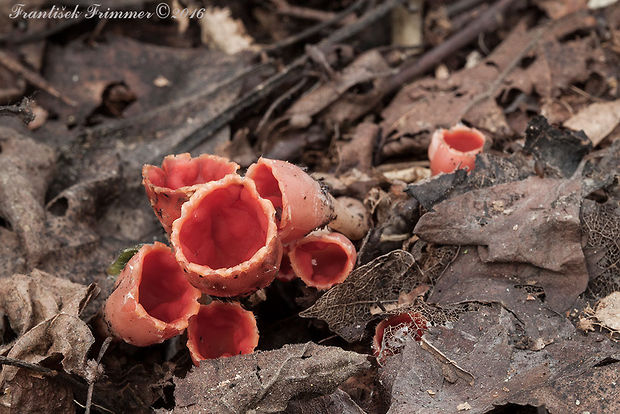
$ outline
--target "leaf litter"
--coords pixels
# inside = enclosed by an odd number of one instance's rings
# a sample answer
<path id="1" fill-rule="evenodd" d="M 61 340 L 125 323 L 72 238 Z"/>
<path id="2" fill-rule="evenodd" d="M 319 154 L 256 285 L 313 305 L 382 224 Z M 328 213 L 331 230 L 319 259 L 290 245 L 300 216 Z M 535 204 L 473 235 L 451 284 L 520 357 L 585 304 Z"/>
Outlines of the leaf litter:
<path id="1" fill-rule="evenodd" d="M 362 30 L 400 2 L 390 1 L 372 7 L 344 1 L 345 11 L 317 14 L 304 3 L 286 10 L 297 17 L 280 19 L 266 6 L 253 6 L 253 19 L 233 6 L 220 14 L 246 52 L 227 54 L 193 45 L 205 42 L 214 21 L 186 24 L 181 36 L 177 26 L 136 22 L 136 31 L 112 21 L 88 34 L 73 24 L 49 32 L 35 24 L 19 29 L 35 36 L 32 45 L 13 44 L 17 29 L 2 29 L 0 46 L 9 45 L 10 57 L 0 56 L 1 97 L 19 98 L 28 87 L 42 89 L 35 102 L 48 116 L 31 131 L 9 116 L 0 131 L 0 253 L 4 264 L 0 279 L 1 356 L 15 363 L 31 363 L 25 367 L 2 363 L 2 410 L 72 412 L 87 399 L 87 385 L 94 385 L 92 411 L 145 412 L 153 410 L 232 412 L 490 412 L 496 407 L 532 406 L 552 412 L 618 411 L 618 400 L 610 385 L 617 381 L 617 320 L 620 147 L 617 113 L 618 6 L 589 11 L 585 2 L 540 1 L 519 7 L 485 35 L 480 28 L 478 42 L 435 61 L 422 73 L 442 64 L 435 76 L 418 76 L 393 85 L 415 60 L 426 61 L 419 48 L 380 47 L 382 22 L 375 25 L 376 39 L 366 40 Z M 152 217 L 139 185 L 139 166 L 189 143 L 195 152 L 221 152 L 246 166 L 263 153 L 304 163 L 327 183 L 335 196 L 351 196 L 371 207 L 373 226 L 359 246 L 358 267 L 346 282 L 321 295 L 295 284 L 270 286 L 255 309 L 265 344 L 281 344 L 266 327 L 286 321 L 288 341 L 330 342 L 339 346 L 298 344 L 205 363 L 188 371 L 189 360 L 179 339 L 142 350 L 114 343 L 98 365 L 93 354 L 101 343 L 98 312 L 114 281 L 104 271 L 119 251 L 141 242 L 166 239 Z M 425 153 L 431 131 L 461 121 L 484 130 L 493 139 L 469 175 L 462 171 L 425 180 Z M 376 321 L 404 312 L 421 313 L 430 323 L 421 341 L 406 340 L 384 363 L 367 368 L 368 336 Z M 423 24 L 430 49 L 478 24 L 476 18 L 492 5 L 432 4 Z M 309 27 L 329 42 L 297 48 L 309 36 L 298 27 Z M 211 39 L 211 47 L 228 50 L 230 38 Z M 284 65 L 304 48 L 296 66 Z M 277 42 L 258 53 L 266 37 Z M 416 174 L 405 175 L 405 164 Z"/>

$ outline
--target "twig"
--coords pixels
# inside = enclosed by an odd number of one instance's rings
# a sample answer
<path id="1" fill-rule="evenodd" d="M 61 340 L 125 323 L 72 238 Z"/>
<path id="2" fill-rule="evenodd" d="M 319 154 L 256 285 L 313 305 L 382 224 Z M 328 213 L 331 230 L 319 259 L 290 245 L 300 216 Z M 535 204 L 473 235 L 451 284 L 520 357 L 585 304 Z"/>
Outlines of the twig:
<path id="1" fill-rule="evenodd" d="M 516 0 L 499 0 L 482 13 L 465 28 L 452 36 L 446 41 L 440 44 L 423 55 L 421 58 L 410 65 L 405 64 L 401 71 L 388 81 L 384 92 L 391 93 L 401 88 L 403 84 L 408 83 L 416 77 L 431 69 L 455 51 L 460 49 L 475 40 L 480 33 L 495 29 L 503 19 L 503 14 Z"/>
<path id="2" fill-rule="evenodd" d="M 289 98 L 296 93 L 302 88 L 306 85 L 306 79 L 304 79 L 295 85 L 291 88 L 285 92 L 273 102 L 263 116 L 258 124 L 256 130 L 258 136 L 276 108 L 285 100 Z"/>
<path id="3" fill-rule="evenodd" d="M 85 406 L 85 414 L 90 414 L 90 411 L 92 403 L 92 399 L 94 387 L 96 380 L 94 377 L 89 383 L 87 395 L 87 400 Z M 112 337 L 106 337 L 101 347 L 96 361 L 98 367 L 100 363 L 112 340 Z"/>
<path id="4" fill-rule="evenodd" d="M 307 29 L 297 34 L 284 39 L 262 49 L 267 53 L 271 53 L 277 50 L 290 46 L 308 38 L 333 25 L 359 9 L 368 1 L 366 0 L 358 0 L 347 8 L 337 14 L 331 20 L 326 20 Z"/>
<path id="5" fill-rule="evenodd" d="M 221 112 L 205 122 L 202 126 L 186 137 L 165 153 L 176 153 L 189 152 L 197 147 L 214 133 L 234 119 L 241 112 L 248 109 L 286 83 L 292 75 L 297 73 L 301 69 L 308 59 L 308 55 L 301 55 L 280 72 L 258 85 L 249 92 L 234 102 Z M 355 22 L 336 31 L 317 45 L 320 49 L 324 49 L 357 34 L 368 26 L 384 16 L 404 0 L 388 0 L 361 17 Z M 156 164 L 160 163 L 163 154 L 160 154 L 150 162 Z"/>
<path id="6" fill-rule="evenodd" d="M 0 64 L 15 74 L 21 76 L 34 86 L 61 100 L 63 102 L 73 107 L 77 105 L 76 102 L 63 95 L 41 76 L 37 73 L 23 66 L 22 64 L 7 53 L 0 50 Z"/>
<path id="7" fill-rule="evenodd" d="M 446 13 L 448 17 L 451 17 L 471 9 L 484 2 L 486 0 L 461 0 L 446 6 Z"/>
<path id="8" fill-rule="evenodd" d="M 295 6 L 290 5 L 286 0 L 270 0 L 276 6 L 278 14 L 309 20 L 326 21 L 333 19 L 336 13 L 303 7 Z"/>
<path id="9" fill-rule="evenodd" d="M 0 115 L 15 115 L 19 116 L 24 124 L 28 124 L 33 121 L 35 117 L 30 107 L 31 101 L 27 98 L 23 98 L 19 104 L 15 105 L 0 106 Z"/>
<path id="10" fill-rule="evenodd" d="M 50 376 L 54 376 L 58 374 L 58 372 L 54 370 L 47 368 L 43 367 L 39 365 L 13 358 L 4 356 L 0 356 L 0 365 L 6 365 L 15 366 L 15 367 L 28 369 L 32 371 L 38 372 Z"/>
<path id="11" fill-rule="evenodd" d="M 514 69 L 525 55 L 536 45 L 546 30 L 544 29 L 539 29 L 528 43 L 514 58 L 490 85 L 487 89 L 473 98 L 461 112 L 458 118 L 461 119 L 475 106 L 479 103 L 489 98 L 494 94 L 501 84 Z"/>

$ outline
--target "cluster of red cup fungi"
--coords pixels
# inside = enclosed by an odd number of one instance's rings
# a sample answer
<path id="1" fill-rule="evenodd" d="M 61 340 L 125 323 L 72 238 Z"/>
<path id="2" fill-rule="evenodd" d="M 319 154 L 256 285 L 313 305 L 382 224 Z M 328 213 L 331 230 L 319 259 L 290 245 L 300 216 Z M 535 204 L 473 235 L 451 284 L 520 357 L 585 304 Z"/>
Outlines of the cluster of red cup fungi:
<path id="1" fill-rule="evenodd" d="M 187 330 L 188 346 L 193 361 L 250 353 L 256 348 L 259 336 L 254 315 L 241 307 L 240 303 L 214 300 L 206 306 L 199 303 L 202 294 L 223 298 L 245 296 L 270 284 L 279 273 L 282 280 L 298 277 L 308 285 L 320 289 L 326 289 L 345 280 L 353 268 L 356 258 L 355 248 L 349 239 L 341 234 L 324 230 L 312 231 L 328 224 L 338 211 L 337 202 L 322 189 L 320 185 L 299 167 L 284 161 L 261 158 L 248 169 L 244 177 L 237 174 L 239 165 L 224 158 L 207 154 L 194 158 L 187 154 L 166 156 L 161 167 L 149 165 L 143 166 L 143 183 L 154 211 L 168 234 L 171 247 L 158 243 L 142 246 L 124 267 L 105 306 L 105 319 L 110 330 L 114 335 L 134 345 L 145 346 L 162 342 Z"/>

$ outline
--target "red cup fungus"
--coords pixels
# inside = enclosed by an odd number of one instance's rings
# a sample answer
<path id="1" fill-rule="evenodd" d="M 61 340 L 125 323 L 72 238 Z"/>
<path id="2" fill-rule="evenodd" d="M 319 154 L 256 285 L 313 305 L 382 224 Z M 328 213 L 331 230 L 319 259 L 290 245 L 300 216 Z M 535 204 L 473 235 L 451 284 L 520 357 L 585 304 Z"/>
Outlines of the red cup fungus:
<path id="1" fill-rule="evenodd" d="M 403 313 L 392 316 L 387 319 L 381 321 L 376 327 L 372 345 L 374 354 L 380 361 L 384 361 L 387 357 L 398 353 L 404 345 L 407 338 L 411 338 L 419 342 L 427 327 L 427 323 L 424 317 L 418 313 Z"/>
<path id="2" fill-rule="evenodd" d="M 282 246 L 278 237 L 274 208 L 270 202 L 260 197 L 252 180 L 242 178 L 236 175 L 229 175 L 221 180 L 206 184 L 197 190 L 187 203 L 183 204 L 180 218 L 173 223 L 171 239 L 179 264 L 188 272 L 187 277 L 190 283 L 205 293 L 216 296 L 227 297 L 248 294 L 271 283 L 275 277 L 279 267 L 282 254 Z"/>
<path id="3" fill-rule="evenodd" d="M 299 167 L 285 161 L 260 158 L 256 163 L 251 165 L 247 170 L 246 177 L 251 178 L 256 183 L 256 187 L 260 195 L 271 202 L 276 210 L 279 233 L 283 243 L 288 243 L 304 236 L 316 228 L 327 224 L 331 219 L 333 212 L 331 200 L 316 181 Z"/>
<path id="4" fill-rule="evenodd" d="M 198 365 L 201 360 L 252 353 L 258 344 L 259 336 L 255 318 L 252 312 L 245 310 L 237 303 L 229 303 L 214 301 L 207 305 L 202 305 L 198 313 L 189 321 L 187 345 L 194 364 Z"/>
<path id="5" fill-rule="evenodd" d="M 112 334 L 131 344 L 138 346 L 146 346 L 162 342 L 183 332 L 188 325 L 189 318 L 197 313 L 200 307 L 198 300 L 201 296 L 201 292 L 189 284 L 182 269 L 177 262 L 171 249 L 162 243 L 157 242 L 150 245 L 145 245 L 129 260 L 115 283 L 115 289 L 105 303 L 104 316 Z"/>
<path id="6" fill-rule="evenodd" d="M 293 243 L 290 248 L 289 257 L 294 272 L 306 285 L 322 290 L 329 289 L 334 285 L 343 282 L 351 272 L 357 258 L 355 247 L 350 240 L 341 234 L 332 232 L 321 232 L 313 233 Z"/>
<path id="7" fill-rule="evenodd" d="M 436 130 L 431 137 L 431 142 L 428 149 L 428 154 L 432 175 L 436 175 L 443 172 L 450 173 L 457 169 L 463 168 L 471 172 L 474 168 L 476 155 L 482 151 L 485 143 L 485 137 L 479 130 L 459 124 L 448 130 L 442 129 Z"/>
<path id="8" fill-rule="evenodd" d="M 153 165 L 144 165 L 142 171 L 143 183 L 152 207 L 167 233 L 170 234 L 172 223 L 180 216 L 182 204 L 188 201 L 192 194 L 203 184 L 221 179 L 227 175 L 236 173 L 239 168 L 237 164 L 219 156 L 204 154 L 192 159 L 189 153 L 175 155 L 169 155 L 164 158 L 161 168 Z"/>

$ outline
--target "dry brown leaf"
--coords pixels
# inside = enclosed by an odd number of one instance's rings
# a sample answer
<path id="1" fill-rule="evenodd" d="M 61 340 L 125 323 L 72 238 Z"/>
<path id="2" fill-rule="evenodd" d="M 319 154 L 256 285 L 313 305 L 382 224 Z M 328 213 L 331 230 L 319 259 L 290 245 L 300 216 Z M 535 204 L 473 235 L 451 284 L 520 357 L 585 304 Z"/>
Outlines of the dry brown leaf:
<path id="1" fill-rule="evenodd" d="M 601 298 L 607 296 L 615 291 L 620 291 L 620 269 L 617 265 L 620 259 L 620 207 L 618 199 L 611 199 L 602 204 L 585 198 L 582 204 L 581 212 L 582 232 L 582 245 L 587 264 L 590 280 L 588 287 L 588 294 L 595 298 Z"/>
<path id="2" fill-rule="evenodd" d="M 312 117 L 333 103 L 355 85 L 376 80 L 379 77 L 387 75 L 390 69 L 380 53 L 376 50 L 372 50 L 361 55 L 331 81 L 313 90 L 302 97 L 289 108 L 284 115 L 284 119 L 289 119 L 292 126 L 297 127 L 306 127 L 310 125 L 312 121 Z M 281 123 L 281 119 L 273 122 Z"/>
<path id="3" fill-rule="evenodd" d="M 536 43 L 530 54 L 525 54 L 524 59 L 532 60 L 530 64 L 516 67 L 503 79 L 496 91 L 492 91 L 491 98 L 482 100 L 464 114 L 474 100 L 488 92 L 490 87 L 513 62 L 518 51 L 526 51 L 531 42 L 539 35 L 539 27 L 527 31 L 525 24 L 518 24 L 501 44 L 485 59 L 476 66 L 455 72 L 447 79 L 422 78 L 403 88 L 382 113 L 384 120 L 381 126 L 386 138 L 382 153 L 385 157 L 402 156 L 404 151 L 422 153 L 428 148 L 431 133 L 438 128 L 452 126 L 463 120 L 480 129 L 488 131 L 495 137 L 512 133 L 499 102 L 505 93 L 515 89 L 529 95 L 535 92 L 545 100 L 552 99 L 573 82 L 586 80 L 593 70 L 585 63 L 590 59 L 595 60 L 604 59 L 600 49 L 591 45 L 589 39 L 580 39 L 572 41 L 560 41 L 564 35 L 578 30 L 592 28 L 596 24 L 593 16 L 577 14 L 567 17 L 546 31 Z M 571 56 L 579 56 L 584 58 L 576 60 Z"/>
<path id="4" fill-rule="evenodd" d="M 88 351 L 95 340 L 88 326 L 78 317 L 63 313 L 59 313 L 55 316 L 40 323 L 18 338 L 7 355 L 8 357 L 45 366 L 47 361 L 55 368 L 60 367 L 66 372 L 78 375 L 88 380 L 93 380 L 96 373 L 96 363 L 87 359 Z M 12 366 L 4 365 L 0 374 L 0 383 L 6 387 L 14 378 L 20 368 Z"/>
<path id="5" fill-rule="evenodd" d="M 286 409 L 285 414 L 366 414 L 351 398 L 347 393 L 339 389 L 338 389 L 332 394 L 307 400 L 291 401 Z"/>
<path id="6" fill-rule="evenodd" d="M 30 266 L 36 265 L 50 246 L 42 241 L 45 237 L 45 211 L 43 205 L 48 183 L 51 179 L 55 163 L 55 154 L 51 148 L 13 130 L 5 127 L 0 127 L 0 216 L 9 222 L 12 229 L 17 235 L 28 262 Z"/>
<path id="7" fill-rule="evenodd" d="M 420 238 L 434 243 L 458 245 L 477 245 L 462 252 L 439 282 L 444 284 L 442 293 L 446 295 L 465 289 L 462 285 L 477 277 L 484 287 L 484 278 L 496 280 L 498 275 L 523 281 L 535 280 L 544 287 L 549 306 L 559 311 L 569 308 L 577 297 L 587 286 L 588 276 L 581 244 L 581 227 L 579 216 L 581 197 L 580 180 L 560 180 L 531 177 L 527 179 L 477 190 L 453 197 L 434 206 L 434 210 L 422 216 L 416 225 L 415 232 Z"/>
<path id="8" fill-rule="evenodd" d="M 574 115 L 563 123 L 564 127 L 572 129 L 576 131 L 583 130 L 591 141 L 593 146 L 596 146 L 613 131 L 620 122 L 620 100 L 616 100 L 609 102 L 598 102 L 591 104 Z"/>
<path id="9" fill-rule="evenodd" d="M 201 39 L 202 43 L 207 44 L 213 48 L 218 49 L 227 54 L 234 54 L 252 48 L 253 39 L 247 34 L 244 26 L 241 20 L 232 18 L 230 9 L 214 7 L 206 9 L 203 16 L 199 20 L 201 31 Z"/>
<path id="10" fill-rule="evenodd" d="M 86 286 L 69 281 L 35 269 L 28 275 L 16 274 L 11 277 L 0 279 L 0 314 L 6 316 L 11 328 L 18 337 L 24 334 L 34 326 L 60 313 L 64 313 L 75 316 L 79 315 L 92 296 L 98 292 L 95 285 Z"/>
<path id="11" fill-rule="evenodd" d="M 299 314 L 306 318 L 318 318 L 327 322 L 331 330 L 349 342 L 360 341 L 364 336 L 366 325 L 377 316 L 371 314 L 372 307 L 379 301 L 386 303 L 397 302 L 401 291 L 411 291 L 418 283 L 416 275 L 409 271 L 414 262 L 413 256 L 402 250 L 396 250 L 377 258 L 367 264 L 355 269 L 342 284 L 336 285 L 319 298 L 314 305 Z"/>
<path id="12" fill-rule="evenodd" d="M 538 0 L 534 2 L 547 13 L 547 15 L 553 19 L 558 19 L 562 17 L 580 10 L 587 8 L 587 0 Z"/>
<path id="13" fill-rule="evenodd" d="M 613 331 L 620 332 L 620 292 L 617 291 L 600 300 L 596 306 L 594 315 L 603 326 Z"/>
<path id="14" fill-rule="evenodd" d="M 482 307 L 475 311 L 465 313 L 449 326 L 431 327 L 424 337 L 448 358 L 473 375 L 474 383 L 470 385 L 467 377 L 457 379 L 452 383 L 445 380 L 444 362 L 425 350 L 416 341 L 408 341 L 402 353 L 388 358 L 386 363 L 380 370 L 380 378 L 391 401 L 389 412 L 393 414 L 454 412 L 456 406 L 466 401 L 471 408 L 469 413 L 485 413 L 507 403 L 545 407 L 552 412 L 575 412 L 576 400 L 580 401 L 578 409 L 593 412 L 617 412 L 620 408 L 620 399 L 614 389 L 614 382 L 620 380 L 620 374 L 616 367 L 620 354 L 609 341 L 598 342 L 602 337 L 586 337 L 577 333 L 572 325 L 563 317 L 552 312 L 545 312 L 542 319 L 539 314 L 539 305 L 529 302 L 527 315 L 553 331 L 553 346 L 547 346 L 535 352 L 520 346 L 523 328 L 519 319 L 512 313 L 497 305 Z M 434 390 L 434 394 L 429 396 L 428 389 Z"/>
<path id="15" fill-rule="evenodd" d="M 200 411 L 206 413 L 214 413 L 278 412 L 286 409 L 289 400 L 305 395 L 323 395 L 333 393 L 339 385 L 351 376 L 370 366 L 365 355 L 343 350 L 337 347 L 329 347 L 306 343 L 285 346 L 277 350 L 257 352 L 252 354 L 202 361 L 199 367 L 193 368 L 185 378 L 175 378 L 175 394 L 176 406 L 173 413 L 186 413 Z"/>

